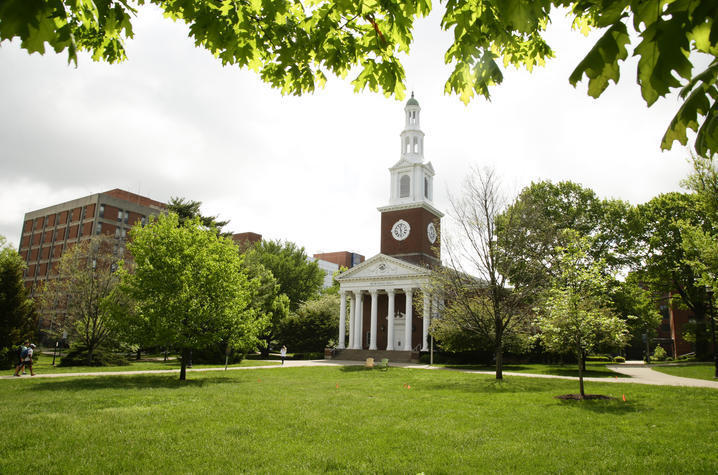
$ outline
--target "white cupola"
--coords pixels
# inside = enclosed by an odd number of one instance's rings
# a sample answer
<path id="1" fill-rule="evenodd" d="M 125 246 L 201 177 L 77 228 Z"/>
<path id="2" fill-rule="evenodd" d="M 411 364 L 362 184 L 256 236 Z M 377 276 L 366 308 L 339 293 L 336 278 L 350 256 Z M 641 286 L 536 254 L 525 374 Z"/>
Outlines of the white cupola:
<path id="1" fill-rule="evenodd" d="M 424 134 L 420 128 L 420 106 L 413 93 L 405 106 L 405 124 L 404 129 L 401 133 L 401 150 L 400 159 L 394 166 L 389 169 L 391 174 L 391 185 L 389 206 L 425 203 L 431 203 L 433 199 L 433 185 L 434 169 L 430 162 L 424 163 Z"/>
<path id="2" fill-rule="evenodd" d="M 401 134 L 401 157 L 407 160 L 420 162 L 423 161 L 423 144 L 424 134 L 420 129 L 420 113 L 421 109 L 418 102 L 414 97 L 414 92 L 407 102 L 405 108 L 405 127 Z"/>

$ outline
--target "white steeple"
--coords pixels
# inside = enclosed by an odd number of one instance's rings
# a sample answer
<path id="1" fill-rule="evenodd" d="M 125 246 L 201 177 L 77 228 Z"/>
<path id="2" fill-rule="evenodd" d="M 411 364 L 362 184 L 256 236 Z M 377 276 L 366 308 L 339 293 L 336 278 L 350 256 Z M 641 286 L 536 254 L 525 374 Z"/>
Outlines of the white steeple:
<path id="1" fill-rule="evenodd" d="M 439 215 L 444 216 L 432 206 L 434 169 L 431 162 L 424 163 L 424 134 L 420 128 L 420 107 L 412 91 L 412 95 L 405 105 L 405 126 L 401 134 L 401 150 L 400 159 L 394 166 L 389 169 L 391 175 L 390 196 L 389 205 L 378 209 L 382 211 L 395 208 L 398 206 L 402 208 L 420 206 L 433 210 Z"/>

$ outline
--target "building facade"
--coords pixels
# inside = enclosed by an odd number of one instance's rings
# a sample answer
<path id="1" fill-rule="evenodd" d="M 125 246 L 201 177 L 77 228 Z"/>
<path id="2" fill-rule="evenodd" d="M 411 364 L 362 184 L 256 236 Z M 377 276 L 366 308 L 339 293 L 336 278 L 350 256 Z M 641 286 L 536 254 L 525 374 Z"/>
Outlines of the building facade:
<path id="1" fill-rule="evenodd" d="M 166 204 L 120 189 L 114 189 L 25 213 L 19 251 L 27 265 L 24 278 L 26 287 L 32 292 L 38 284 L 56 273 L 59 262 L 64 252 L 76 243 L 95 235 L 103 234 L 116 237 L 118 249 L 123 248 L 130 229 L 136 223 L 145 223 L 149 216 L 158 214 L 166 210 Z"/>
<path id="2" fill-rule="evenodd" d="M 417 359 L 419 351 L 427 351 L 429 347 L 428 331 L 431 320 L 438 315 L 441 302 L 428 291 L 433 266 L 440 266 L 440 249 L 439 242 L 442 214 L 433 204 L 434 168 L 430 162 L 424 162 L 424 135 L 420 127 L 420 105 L 413 95 L 404 108 L 405 125 L 401 135 L 401 151 L 399 161 L 390 168 L 389 204 L 378 208 L 381 215 L 380 238 L 380 253 L 343 273 L 337 279 L 340 283 L 340 322 L 336 358 L 364 357 L 367 352 L 390 351 L 394 360 Z M 345 330 L 347 317 L 349 332 Z"/>

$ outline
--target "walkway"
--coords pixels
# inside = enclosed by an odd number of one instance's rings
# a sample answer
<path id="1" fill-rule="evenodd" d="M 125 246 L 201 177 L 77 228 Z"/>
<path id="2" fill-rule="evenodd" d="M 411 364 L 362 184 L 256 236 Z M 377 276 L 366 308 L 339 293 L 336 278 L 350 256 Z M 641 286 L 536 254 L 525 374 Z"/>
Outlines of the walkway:
<path id="1" fill-rule="evenodd" d="M 704 387 L 718 389 L 718 381 L 713 381 L 678 377 L 655 371 L 639 362 L 629 362 L 625 364 L 606 366 L 611 370 L 631 377 L 628 378 L 605 378 L 585 377 L 585 381 L 608 383 L 626 383 L 671 386 Z M 229 371 L 240 370 L 273 369 L 288 367 L 350 366 L 363 365 L 363 361 L 331 360 L 288 360 L 283 365 L 228 367 Z M 73 373 L 37 374 L 32 379 L 39 378 L 78 377 L 173 373 L 178 373 L 179 369 L 155 370 Z M 464 370 L 455 368 L 447 368 L 411 363 L 391 363 L 390 366 L 397 367 L 432 370 L 455 371 L 476 374 L 494 375 L 493 371 Z M 503 375 L 508 376 L 572 380 L 577 380 L 577 377 L 512 372 L 504 371 Z M 213 368 L 198 368 L 186 369 L 189 372 L 224 371 L 224 367 L 217 367 Z M 0 379 L 21 379 L 10 375 L 0 377 Z M 27 374 L 21 378 L 31 378 Z"/>

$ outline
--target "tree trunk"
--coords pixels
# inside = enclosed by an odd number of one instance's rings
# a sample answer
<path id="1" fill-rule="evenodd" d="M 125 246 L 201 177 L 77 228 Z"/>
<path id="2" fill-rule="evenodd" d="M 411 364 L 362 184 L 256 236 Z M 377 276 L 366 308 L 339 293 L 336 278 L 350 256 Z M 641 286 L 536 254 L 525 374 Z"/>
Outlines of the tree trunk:
<path id="1" fill-rule="evenodd" d="M 183 348 L 181 352 L 181 360 L 180 381 L 182 381 L 186 380 L 186 375 L 187 361 L 188 363 L 190 352 L 189 354 L 189 349 Z"/>
<path id="2" fill-rule="evenodd" d="M 579 362 L 578 367 L 579 376 L 580 392 L 580 397 L 582 400 L 585 396 L 584 390 L 583 373 L 583 366 L 584 362 L 583 353 L 584 352 L 580 351 L 578 353 Z"/>
<path id="3" fill-rule="evenodd" d="M 271 339 L 272 338 L 266 338 L 265 340 L 266 344 L 260 351 L 261 355 L 263 358 L 267 358 L 269 355 L 269 351 L 270 351 L 269 347 Z"/>
<path id="4" fill-rule="evenodd" d="M 168 356 L 168 351 L 167 347 L 165 347 L 164 352 L 164 362 L 167 362 Z"/>
<path id="5" fill-rule="evenodd" d="M 495 376 L 497 380 L 502 380 L 503 376 L 503 350 L 501 341 L 499 340 L 496 345 L 495 351 L 496 367 L 496 374 Z"/>
<path id="6" fill-rule="evenodd" d="M 584 352 L 582 352 L 581 369 L 584 373 L 586 370 L 586 364 L 587 354 Z"/>
<path id="7" fill-rule="evenodd" d="M 90 365 L 91 367 L 94 354 L 94 347 L 90 345 L 88 345 L 87 363 L 89 367 Z"/>
<path id="8" fill-rule="evenodd" d="M 138 362 L 141 358 L 141 348 L 138 347 L 136 355 L 136 360 L 138 360 Z"/>

